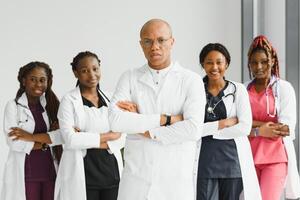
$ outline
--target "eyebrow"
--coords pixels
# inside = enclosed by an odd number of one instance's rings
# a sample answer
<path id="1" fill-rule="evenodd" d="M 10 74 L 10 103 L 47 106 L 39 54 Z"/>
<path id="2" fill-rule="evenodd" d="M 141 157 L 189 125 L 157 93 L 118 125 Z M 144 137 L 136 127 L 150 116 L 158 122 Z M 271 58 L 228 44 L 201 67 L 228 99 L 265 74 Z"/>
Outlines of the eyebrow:
<path id="1" fill-rule="evenodd" d="M 46 76 L 35 76 L 34 77 L 33 75 L 28 77 L 32 78 L 49 78 Z"/>

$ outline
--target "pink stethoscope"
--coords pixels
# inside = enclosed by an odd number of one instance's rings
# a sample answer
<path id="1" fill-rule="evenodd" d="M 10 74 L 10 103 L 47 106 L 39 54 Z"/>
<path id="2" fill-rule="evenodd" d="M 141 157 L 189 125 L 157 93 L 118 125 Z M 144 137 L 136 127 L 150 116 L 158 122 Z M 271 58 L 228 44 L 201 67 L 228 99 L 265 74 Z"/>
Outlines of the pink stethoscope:
<path id="1" fill-rule="evenodd" d="M 270 82 L 265 89 L 266 102 L 267 106 L 266 104 L 267 110 L 267 114 L 268 116 L 273 118 L 276 117 L 277 113 L 277 107 L 278 91 L 278 84 L 279 78 L 278 78 L 274 76 L 272 76 Z M 273 87 L 275 83 L 275 94 L 274 94 L 275 96 L 274 109 L 273 113 L 270 113 L 270 106 L 269 99 L 268 88 L 273 88 Z M 249 90 L 252 84 L 254 84 L 255 79 L 248 85 L 247 89 Z M 273 89 L 272 91 L 274 91 Z"/>

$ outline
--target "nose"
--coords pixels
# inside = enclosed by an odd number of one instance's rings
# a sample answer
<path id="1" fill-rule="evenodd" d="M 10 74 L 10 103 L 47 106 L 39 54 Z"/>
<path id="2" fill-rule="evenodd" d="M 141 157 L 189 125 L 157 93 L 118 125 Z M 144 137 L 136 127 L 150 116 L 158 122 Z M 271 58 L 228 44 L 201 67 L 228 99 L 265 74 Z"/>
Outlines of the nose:
<path id="1" fill-rule="evenodd" d="M 151 46 L 151 50 L 156 50 L 160 48 L 160 45 L 158 41 L 157 40 L 153 40 L 153 42 Z"/>
<path id="2" fill-rule="evenodd" d="M 258 62 L 257 65 L 257 69 L 262 69 L 263 66 L 261 62 Z"/>
<path id="3" fill-rule="evenodd" d="M 42 81 L 38 80 L 36 80 L 35 83 L 35 85 L 39 87 L 42 86 Z"/>
<path id="4" fill-rule="evenodd" d="M 218 64 L 217 63 L 213 63 L 212 66 L 213 69 L 217 69 L 218 68 Z"/>

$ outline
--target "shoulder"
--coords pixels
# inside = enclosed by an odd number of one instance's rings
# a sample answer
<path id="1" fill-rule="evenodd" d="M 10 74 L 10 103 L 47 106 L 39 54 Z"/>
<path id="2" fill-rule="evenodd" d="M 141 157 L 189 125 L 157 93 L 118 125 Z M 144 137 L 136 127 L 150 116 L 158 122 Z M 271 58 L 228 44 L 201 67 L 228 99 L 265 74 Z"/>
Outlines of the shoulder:
<path id="1" fill-rule="evenodd" d="M 8 111 L 15 110 L 17 108 L 17 104 L 15 100 L 16 99 L 12 99 L 10 100 L 6 103 L 5 110 Z"/>
<path id="2" fill-rule="evenodd" d="M 294 89 L 291 83 L 285 80 L 281 79 L 279 79 L 278 83 L 279 81 L 279 86 L 281 90 L 294 90 Z"/>
<path id="3" fill-rule="evenodd" d="M 80 92 L 79 87 L 77 87 L 69 91 L 64 95 L 63 96 L 61 102 L 62 103 L 66 101 L 72 101 L 78 98 L 80 98 L 81 94 L 80 96 Z"/>
<path id="4" fill-rule="evenodd" d="M 189 69 L 183 67 L 177 62 L 176 61 L 174 65 L 174 69 L 173 71 L 177 74 L 181 76 L 184 81 L 189 82 L 193 82 L 195 81 L 203 83 L 203 81 L 201 75 L 196 73 Z"/>
<path id="5" fill-rule="evenodd" d="M 227 93 L 235 93 L 236 96 L 238 101 L 240 100 L 238 99 L 244 99 L 248 98 L 246 99 L 250 98 L 248 97 L 248 93 L 245 85 L 239 82 L 228 80 L 229 81 L 228 90 L 227 88 Z"/>
<path id="6" fill-rule="evenodd" d="M 146 64 L 144 65 L 143 66 L 130 69 L 127 70 L 121 74 L 120 79 L 127 79 L 133 77 L 131 76 L 135 76 L 137 77 L 142 74 L 144 74 L 147 70 L 147 66 Z"/>
<path id="7" fill-rule="evenodd" d="M 290 98 L 288 99 L 295 98 L 293 99 L 297 98 L 295 96 L 295 91 L 291 83 L 285 80 L 281 79 L 279 79 L 278 82 L 278 94 L 276 90 L 276 85 L 275 83 L 273 87 L 273 91 L 274 93 L 279 95 L 280 102 L 283 99 Z"/>
<path id="8" fill-rule="evenodd" d="M 244 91 L 242 92 L 246 91 L 246 85 L 245 85 L 242 83 L 230 80 L 228 80 L 230 85 L 233 85 L 230 87 L 234 87 L 232 88 L 236 89 L 237 92 Z"/>

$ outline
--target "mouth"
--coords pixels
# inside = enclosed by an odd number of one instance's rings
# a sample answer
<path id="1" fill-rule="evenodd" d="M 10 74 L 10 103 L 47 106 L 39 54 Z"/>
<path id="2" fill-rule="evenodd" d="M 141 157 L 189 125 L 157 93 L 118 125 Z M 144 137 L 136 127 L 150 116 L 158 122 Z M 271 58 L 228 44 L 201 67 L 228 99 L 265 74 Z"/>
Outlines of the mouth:
<path id="1" fill-rule="evenodd" d="M 36 89 L 35 91 L 34 89 L 34 93 L 39 94 L 37 95 L 42 95 L 43 94 L 43 90 Z"/>
<path id="2" fill-rule="evenodd" d="M 264 73 L 260 71 L 261 72 L 256 72 L 255 75 L 258 76 L 264 75 Z"/>
<path id="3" fill-rule="evenodd" d="M 98 80 L 94 79 L 96 80 L 90 80 L 89 83 L 92 84 L 97 84 L 98 82 Z"/>
<path id="4" fill-rule="evenodd" d="M 152 59 L 156 59 L 161 57 L 161 54 L 157 53 L 154 53 L 150 54 L 150 56 Z"/>
<path id="5" fill-rule="evenodd" d="M 208 73 L 213 76 L 220 74 L 219 73 L 218 71 L 217 71 L 213 71 Z"/>

